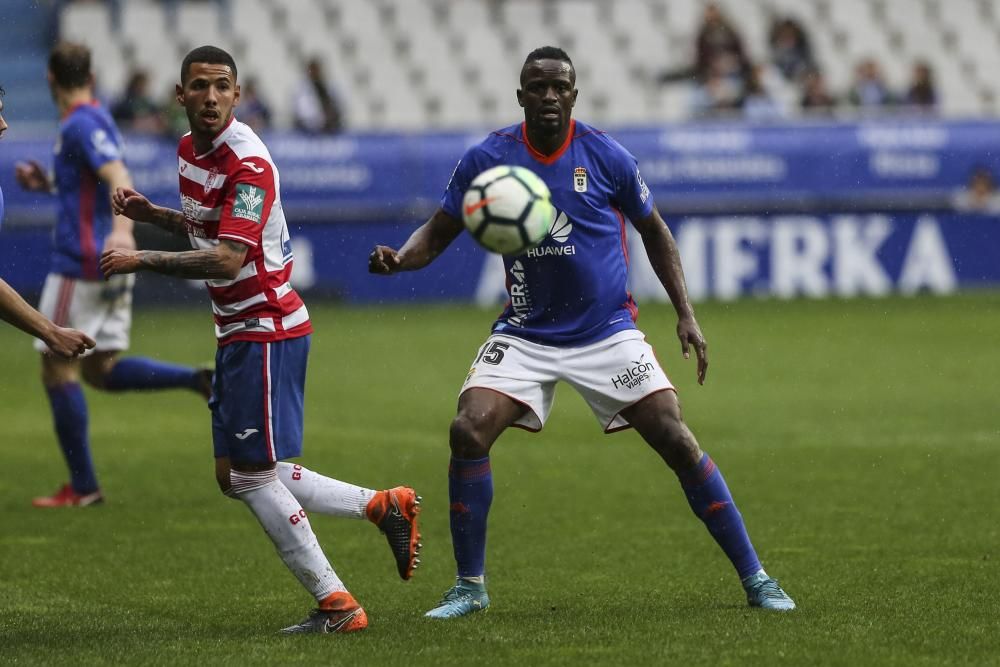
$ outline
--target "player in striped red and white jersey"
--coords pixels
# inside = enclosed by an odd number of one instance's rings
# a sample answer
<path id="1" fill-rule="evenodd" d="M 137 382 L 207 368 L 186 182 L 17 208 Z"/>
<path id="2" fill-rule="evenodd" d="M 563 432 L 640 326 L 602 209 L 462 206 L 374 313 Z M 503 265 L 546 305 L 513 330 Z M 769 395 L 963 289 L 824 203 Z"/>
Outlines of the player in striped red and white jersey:
<path id="1" fill-rule="evenodd" d="M 118 189 L 113 199 L 116 212 L 190 238 L 194 251 L 178 252 L 111 250 L 103 254 L 100 267 L 106 276 L 148 270 L 189 279 L 205 279 L 211 297 L 218 343 L 211 407 L 217 481 L 225 494 L 245 502 L 273 541 L 283 561 L 318 602 L 318 608 L 301 623 L 285 628 L 285 632 L 351 632 L 367 627 L 367 615 L 337 576 L 318 543 L 304 510 L 371 520 L 386 534 L 401 578 L 408 579 L 419 561 L 418 498 L 410 487 L 399 487 L 378 492 L 338 481 L 283 460 L 301 455 L 305 375 L 312 329 L 305 305 L 290 284 L 293 253 L 281 204 L 279 174 L 265 145 L 250 128 L 233 117 L 240 96 L 235 62 L 227 52 L 207 45 L 193 50 L 184 60 L 176 97 L 186 111 L 192 131 L 179 142 L 178 165 L 182 211 L 157 206 L 132 189 Z"/>
<path id="2" fill-rule="evenodd" d="M 222 345 L 234 341 L 272 342 L 305 336 L 312 331 L 306 307 L 289 283 L 292 265 L 292 249 L 280 197 L 278 172 L 265 145 L 247 125 L 231 118 L 223 131 L 213 138 L 209 150 L 199 155 L 190 132 L 181 139 L 178 150 L 178 167 L 182 207 L 192 245 L 197 249 L 210 250 L 226 239 L 246 247 L 246 255 L 235 279 L 213 279 L 206 282 L 213 304 L 217 335 Z"/>

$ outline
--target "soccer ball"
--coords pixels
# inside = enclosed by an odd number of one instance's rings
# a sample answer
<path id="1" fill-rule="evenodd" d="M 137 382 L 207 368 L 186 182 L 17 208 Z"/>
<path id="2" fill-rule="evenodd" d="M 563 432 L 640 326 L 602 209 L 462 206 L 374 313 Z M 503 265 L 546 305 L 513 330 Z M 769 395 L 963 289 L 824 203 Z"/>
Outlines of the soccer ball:
<path id="1" fill-rule="evenodd" d="M 522 167 L 505 165 L 491 168 L 481 173 L 471 183 L 463 198 L 463 223 L 476 241 L 489 251 L 505 255 L 516 256 L 541 243 L 551 229 L 555 215 L 549 189 L 541 179 L 528 169 Z"/>

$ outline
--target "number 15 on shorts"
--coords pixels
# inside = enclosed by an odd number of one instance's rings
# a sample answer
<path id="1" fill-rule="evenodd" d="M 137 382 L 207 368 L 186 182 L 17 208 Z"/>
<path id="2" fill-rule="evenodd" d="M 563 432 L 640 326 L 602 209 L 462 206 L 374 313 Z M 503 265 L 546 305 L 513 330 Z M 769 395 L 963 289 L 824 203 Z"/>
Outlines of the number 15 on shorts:
<path id="1" fill-rule="evenodd" d="M 510 347 L 510 344 L 498 341 L 491 341 L 485 348 L 480 355 L 478 361 L 492 365 L 499 365 L 503 359 L 505 351 Z"/>
<path id="2" fill-rule="evenodd" d="M 510 347 L 509 343 L 497 341 L 490 341 L 483 345 L 473 363 L 463 384 L 463 387 L 468 384 L 476 373 L 476 368 L 480 362 L 491 365 L 499 365 L 503 359 L 505 351 Z"/>

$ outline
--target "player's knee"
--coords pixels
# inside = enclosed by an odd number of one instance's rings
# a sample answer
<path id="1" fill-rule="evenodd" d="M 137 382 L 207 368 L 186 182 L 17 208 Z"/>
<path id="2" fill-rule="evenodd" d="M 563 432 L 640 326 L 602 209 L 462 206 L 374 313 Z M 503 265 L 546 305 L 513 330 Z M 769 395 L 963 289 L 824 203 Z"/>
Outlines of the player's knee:
<path id="1" fill-rule="evenodd" d="M 700 459 L 701 453 L 696 440 L 679 415 L 667 413 L 659 416 L 657 432 L 660 434 L 655 443 L 651 443 L 672 469 L 686 469 L 696 464 Z"/>
<path id="2" fill-rule="evenodd" d="M 98 389 L 105 389 L 105 385 L 106 371 L 101 367 L 96 365 L 86 364 L 81 369 L 83 378 L 86 383 L 92 387 Z"/>
<path id="3" fill-rule="evenodd" d="M 41 378 L 42 382 L 45 387 L 56 387 L 69 383 L 78 381 L 78 374 L 77 367 L 74 363 L 61 360 L 51 356 L 44 356 L 41 371 Z"/>
<path id="4" fill-rule="evenodd" d="M 54 387 L 63 383 L 61 380 L 61 376 L 48 367 L 43 365 L 40 373 L 42 384 L 46 387 Z"/>
<path id="5" fill-rule="evenodd" d="M 231 463 L 229 457 L 216 457 L 214 465 L 214 472 L 216 480 L 221 492 L 227 496 L 231 496 Z"/>
<path id="6" fill-rule="evenodd" d="M 81 372 L 85 381 L 91 386 L 97 389 L 107 389 L 107 379 L 118 360 L 117 352 L 99 352 L 83 359 L 80 365 Z"/>
<path id="7" fill-rule="evenodd" d="M 221 492 L 225 495 L 230 496 L 231 487 L 232 488 L 229 469 L 221 470 L 217 468 L 215 471 L 215 475 L 218 486 Z"/>
<path id="8" fill-rule="evenodd" d="M 469 459 L 483 458 L 489 454 L 490 445 L 480 424 L 474 419 L 464 413 L 460 413 L 451 424 L 449 435 L 449 439 L 452 455 L 458 458 Z"/>

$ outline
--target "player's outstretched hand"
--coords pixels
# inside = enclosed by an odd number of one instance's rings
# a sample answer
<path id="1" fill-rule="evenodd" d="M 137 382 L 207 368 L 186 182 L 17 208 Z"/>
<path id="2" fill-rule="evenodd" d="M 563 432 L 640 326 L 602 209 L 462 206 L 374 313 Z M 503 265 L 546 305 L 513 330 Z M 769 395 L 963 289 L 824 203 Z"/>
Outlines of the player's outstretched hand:
<path id="1" fill-rule="evenodd" d="M 45 336 L 44 341 L 52 353 L 64 358 L 74 358 L 95 347 L 95 341 L 84 333 L 74 329 L 55 326 L 49 334 Z"/>
<path id="2" fill-rule="evenodd" d="M 139 255 L 138 251 L 123 249 L 109 249 L 102 254 L 100 262 L 100 268 L 106 279 L 117 274 L 123 274 L 134 273 L 140 268 Z"/>
<path id="3" fill-rule="evenodd" d="M 126 188 L 118 187 L 112 195 L 112 207 L 116 215 L 122 215 L 136 221 L 147 221 L 151 219 L 156 207 L 143 195 L 137 191 L 130 188 Z"/>
<path id="4" fill-rule="evenodd" d="M 698 363 L 697 370 L 698 383 L 703 385 L 705 380 L 708 366 L 707 353 L 707 343 L 696 320 L 692 317 L 679 320 L 677 327 L 677 334 L 681 342 L 683 355 L 686 360 L 690 357 L 690 346 L 694 347 Z"/>
<path id="5" fill-rule="evenodd" d="M 27 162 L 18 162 L 15 166 L 15 177 L 20 186 L 26 190 L 33 191 L 46 191 L 50 189 L 51 185 L 48 177 L 41 165 L 36 161 L 32 160 Z"/>
<path id="6" fill-rule="evenodd" d="M 394 273 L 399 269 L 400 263 L 397 251 L 386 246 L 377 245 L 369 255 L 369 272 L 375 274 L 388 275 Z"/>

